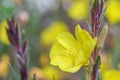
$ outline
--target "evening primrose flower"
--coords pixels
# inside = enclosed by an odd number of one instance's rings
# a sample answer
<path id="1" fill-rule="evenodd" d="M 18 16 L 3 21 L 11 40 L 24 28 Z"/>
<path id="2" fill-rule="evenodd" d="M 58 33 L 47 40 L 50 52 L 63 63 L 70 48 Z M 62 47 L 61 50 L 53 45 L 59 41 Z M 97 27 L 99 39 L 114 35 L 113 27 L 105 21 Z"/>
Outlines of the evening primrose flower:
<path id="1" fill-rule="evenodd" d="M 73 73 L 77 71 L 83 66 L 87 65 L 89 61 L 89 59 L 94 48 L 96 44 L 97 38 L 92 38 L 90 34 L 85 30 L 80 28 L 80 27 L 78 24 L 75 29 L 75 36 L 76 38 L 73 37 L 72 34 L 68 33 L 70 32 L 65 32 L 58 35 L 56 41 L 53 45 L 51 49 L 50 56 L 51 61 L 50 62 L 52 65 L 59 66 L 60 69 L 64 71 Z"/>
<path id="2" fill-rule="evenodd" d="M 62 80 L 60 79 L 61 75 L 61 72 L 56 68 L 50 65 L 46 65 L 48 66 L 43 67 L 43 72 L 48 79 L 49 80 L 53 80 L 53 76 L 55 79 L 56 80 Z"/>
<path id="3" fill-rule="evenodd" d="M 120 1 L 118 0 L 110 0 L 105 4 L 109 6 L 108 7 L 105 14 L 106 17 L 111 24 L 116 24 L 114 23 L 120 22 Z"/>
<path id="4" fill-rule="evenodd" d="M 5 44 L 10 44 L 9 40 L 7 35 L 6 28 L 8 28 L 7 22 L 4 20 L 4 21 L 0 23 L 0 41 Z"/>
<path id="5" fill-rule="evenodd" d="M 106 71 L 103 75 L 103 80 L 119 80 L 120 78 L 120 70 L 111 69 L 111 70 Z"/>
<path id="6" fill-rule="evenodd" d="M 33 75 L 36 74 L 37 78 L 40 80 L 46 80 L 45 77 L 45 76 L 43 72 L 40 68 L 36 67 L 34 67 L 30 70 L 29 75 L 31 80 L 33 80 Z"/>
<path id="7" fill-rule="evenodd" d="M 101 59 L 100 72 L 103 76 L 104 72 L 106 72 L 106 71 L 111 69 L 113 67 L 112 64 L 112 56 L 110 54 L 106 54 L 103 50 L 103 53 L 101 55 L 100 53 Z M 106 65 L 107 65 L 107 66 L 106 67 Z"/>
<path id="8" fill-rule="evenodd" d="M 10 61 L 10 59 L 8 55 L 5 54 L 1 56 L 0 59 L 0 77 L 4 77 L 7 76 L 8 72 L 9 72 L 9 68 L 8 64 Z"/>
<path id="9" fill-rule="evenodd" d="M 39 80 L 53 80 L 53 77 L 54 75 L 56 80 L 60 80 L 60 75 L 61 75 L 59 71 L 59 70 L 54 67 L 50 65 L 46 65 L 48 66 L 43 67 L 43 69 L 39 68 L 40 67 L 35 67 L 31 68 L 30 72 L 29 73 L 30 79 L 33 80 L 33 75 L 36 74 L 36 76 L 38 79 Z"/>
<path id="10" fill-rule="evenodd" d="M 72 3 L 72 4 L 68 10 L 67 12 L 69 17 L 70 17 L 76 20 L 83 19 L 87 19 L 89 14 L 89 10 L 90 0 L 80 0 L 82 1 L 78 0 L 73 2 Z"/>
<path id="11" fill-rule="evenodd" d="M 47 45 L 47 46 L 52 44 L 55 40 L 56 36 L 60 33 L 67 31 L 68 31 L 68 27 L 67 24 L 59 20 L 58 21 L 52 22 L 48 27 L 43 30 L 42 31 L 40 37 L 40 41 L 41 39 L 40 43 L 41 41 L 43 45 Z"/>
<path id="12" fill-rule="evenodd" d="M 43 67 L 49 64 L 49 55 L 46 53 L 42 53 L 39 58 L 39 62 L 42 67 Z"/>

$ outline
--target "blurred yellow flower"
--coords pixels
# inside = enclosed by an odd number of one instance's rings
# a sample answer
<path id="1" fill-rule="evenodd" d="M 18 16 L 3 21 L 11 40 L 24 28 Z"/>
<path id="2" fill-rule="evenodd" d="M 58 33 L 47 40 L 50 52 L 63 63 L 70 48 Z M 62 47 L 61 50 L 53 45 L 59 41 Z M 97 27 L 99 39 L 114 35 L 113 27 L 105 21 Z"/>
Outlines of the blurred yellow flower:
<path id="1" fill-rule="evenodd" d="M 4 21 L 0 23 L 0 41 L 5 44 L 10 44 L 7 34 L 6 29 L 8 26 L 6 21 L 4 19 Z"/>
<path id="2" fill-rule="evenodd" d="M 42 53 L 39 58 L 40 66 L 44 67 L 45 66 L 49 64 L 49 55 L 46 53 Z"/>
<path id="3" fill-rule="evenodd" d="M 114 69 L 106 71 L 103 75 L 103 80 L 120 80 L 120 70 L 117 70 Z"/>
<path id="4" fill-rule="evenodd" d="M 56 42 L 54 43 L 51 49 L 50 56 L 51 62 L 50 62 L 52 65 L 59 66 L 60 69 L 64 71 L 73 73 L 79 70 L 81 66 L 87 65 L 91 54 L 96 44 L 97 38 L 92 38 L 90 34 L 86 31 L 83 28 L 82 30 L 78 24 L 75 29 L 75 33 L 76 39 L 68 32 L 65 32 L 58 35 L 57 38 Z"/>
<path id="5" fill-rule="evenodd" d="M 113 65 L 112 67 L 112 58 L 110 54 L 107 54 L 103 52 L 100 56 L 101 56 L 101 61 L 100 70 L 102 75 L 104 75 L 102 74 L 108 70 L 112 69 Z M 107 66 L 106 67 L 106 65 L 107 65 Z"/>
<path id="6" fill-rule="evenodd" d="M 50 27 L 49 25 L 46 29 L 42 30 L 40 39 L 41 41 L 40 42 L 44 45 L 48 45 L 52 44 L 55 40 L 55 37 L 60 33 L 66 31 L 68 31 L 68 27 L 67 24 L 63 23 L 65 22 L 60 21 L 56 21 L 52 23 L 51 22 Z"/>
<path id="7" fill-rule="evenodd" d="M 106 3 L 108 6 L 108 7 L 105 14 L 106 17 L 111 24 L 116 24 L 114 23 L 120 22 L 120 1 L 118 0 L 110 0 Z"/>
<path id="8" fill-rule="evenodd" d="M 73 1 L 72 4 L 68 10 L 68 12 L 67 12 L 70 17 L 76 20 L 83 19 L 87 19 L 89 15 L 89 11 L 90 7 L 89 9 L 90 4 L 90 0 L 75 0 L 77 1 Z"/>
<path id="9" fill-rule="evenodd" d="M 7 76 L 8 72 L 9 72 L 9 68 L 8 64 L 10 61 L 10 60 L 9 56 L 4 54 L 4 56 L 3 54 L 0 58 L 0 77 L 4 77 Z"/>
<path id="10" fill-rule="evenodd" d="M 102 80 L 119 80 L 120 78 L 120 69 L 118 64 L 118 70 L 113 68 L 112 63 L 112 58 L 110 54 L 106 54 L 105 53 L 101 54 L 101 62 L 100 71 Z"/>
<path id="11" fill-rule="evenodd" d="M 55 79 L 56 80 L 61 80 L 60 77 L 60 71 L 54 67 L 52 66 L 48 65 L 44 67 L 43 70 L 43 71 L 45 75 L 48 79 L 49 80 L 53 80 L 54 77 Z"/>
<path id="12" fill-rule="evenodd" d="M 46 80 L 45 77 L 45 76 L 43 72 L 40 68 L 36 67 L 33 67 L 30 71 L 29 73 L 30 79 L 34 80 L 33 79 L 33 75 L 36 74 L 36 77 L 40 80 Z"/>
<path id="13" fill-rule="evenodd" d="M 48 65 L 42 68 L 34 67 L 30 70 L 29 75 L 31 80 L 32 79 L 33 80 L 33 75 L 36 74 L 36 76 L 38 79 L 39 80 L 53 80 L 53 75 L 55 78 L 55 80 L 60 80 L 60 74 L 59 70 L 52 66 Z"/>

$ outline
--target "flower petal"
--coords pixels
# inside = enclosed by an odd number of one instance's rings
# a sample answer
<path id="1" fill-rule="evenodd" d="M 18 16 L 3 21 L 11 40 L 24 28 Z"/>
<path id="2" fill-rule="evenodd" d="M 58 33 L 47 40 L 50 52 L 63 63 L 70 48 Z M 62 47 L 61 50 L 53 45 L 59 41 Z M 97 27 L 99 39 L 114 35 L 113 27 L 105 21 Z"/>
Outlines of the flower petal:
<path id="1" fill-rule="evenodd" d="M 81 28 L 78 24 L 75 29 L 75 35 L 77 39 L 77 42 L 78 40 L 80 44 L 83 44 L 87 42 L 88 41 L 92 40 L 92 37 L 91 36 L 86 30 L 82 29 Z"/>
<path id="2" fill-rule="evenodd" d="M 75 66 L 75 59 L 77 55 L 74 54 L 77 54 L 77 51 L 71 50 L 70 51 L 63 46 L 58 42 L 54 43 L 54 45 L 52 47 L 50 54 L 50 59 L 51 59 L 50 63 L 53 65 L 59 66 L 60 69 L 64 71 L 71 72 L 75 72 L 79 70 L 81 65 L 79 65 Z"/>
<path id="3" fill-rule="evenodd" d="M 87 62 L 90 56 L 91 55 L 94 48 L 96 44 L 97 38 L 92 38 L 90 34 L 86 31 L 83 29 L 82 30 L 78 24 L 75 29 L 75 33 L 77 41 L 79 42 L 79 44 L 84 52 L 84 54 L 86 58 L 86 62 Z"/>
<path id="4" fill-rule="evenodd" d="M 57 41 L 63 46 L 68 49 L 73 49 L 71 50 L 77 49 L 77 45 L 78 45 L 75 39 L 72 35 L 73 34 L 67 33 L 69 32 L 66 32 L 62 33 L 57 36 Z"/>

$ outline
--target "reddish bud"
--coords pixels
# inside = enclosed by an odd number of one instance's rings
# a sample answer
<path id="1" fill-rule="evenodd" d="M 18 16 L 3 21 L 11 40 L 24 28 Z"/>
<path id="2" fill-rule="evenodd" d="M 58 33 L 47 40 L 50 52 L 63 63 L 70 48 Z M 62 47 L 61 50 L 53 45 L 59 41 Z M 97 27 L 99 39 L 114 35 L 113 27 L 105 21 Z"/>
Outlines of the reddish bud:
<path id="1" fill-rule="evenodd" d="M 14 19 L 10 20 L 7 20 L 8 26 L 7 32 L 8 36 L 9 39 L 11 44 L 16 48 L 17 48 L 18 51 L 19 47 L 19 34 L 18 25 L 16 24 L 15 23 Z"/>

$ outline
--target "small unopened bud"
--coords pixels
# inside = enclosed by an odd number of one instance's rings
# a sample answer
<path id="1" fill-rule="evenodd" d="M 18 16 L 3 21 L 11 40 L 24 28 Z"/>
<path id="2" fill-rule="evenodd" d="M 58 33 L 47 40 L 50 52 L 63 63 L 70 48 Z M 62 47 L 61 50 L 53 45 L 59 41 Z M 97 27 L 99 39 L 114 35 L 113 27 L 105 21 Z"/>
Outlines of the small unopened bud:
<path id="1" fill-rule="evenodd" d="M 108 24 L 105 24 L 103 28 L 102 29 L 102 30 L 99 35 L 98 39 L 97 46 L 98 49 L 102 49 L 104 45 L 104 43 L 108 30 Z"/>
<path id="2" fill-rule="evenodd" d="M 20 38 L 19 34 L 18 25 L 16 24 L 15 23 L 14 19 L 10 20 L 7 20 L 8 25 L 8 29 L 6 29 L 8 37 L 9 40 L 12 45 L 17 49 L 19 49 L 19 44 Z"/>

